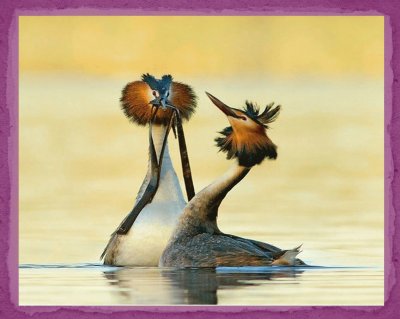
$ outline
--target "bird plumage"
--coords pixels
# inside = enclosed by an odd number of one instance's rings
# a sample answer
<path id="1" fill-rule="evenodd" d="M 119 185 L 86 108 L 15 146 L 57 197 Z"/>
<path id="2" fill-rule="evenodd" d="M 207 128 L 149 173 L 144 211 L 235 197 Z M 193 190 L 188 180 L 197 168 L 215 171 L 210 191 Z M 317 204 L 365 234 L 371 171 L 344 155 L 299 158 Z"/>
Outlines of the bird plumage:
<path id="1" fill-rule="evenodd" d="M 185 201 L 168 150 L 167 137 L 172 124 L 177 126 L 182 162 L 185 169 L 185 184 L 190 183 L 189 188 L 194 193 L 187 153 L 184 138 L 181 119 L 188 120 L 194 112 L 196 105 L 196 96 L 191 86 L 178 82 L 174 82 L 171 75 L 165 75 L 158 79 L 148 73 L 142 75 L 142 80 L 128 83 L 122 91 L 121 106 L 126 116 L 133 122 L 139 125 L 149 125 L 149 160 L 148 171 L 137 196 L 134 207 L 112 234 L 110 239 L 101 256 L 105 264 L 120 265 L 157 266 L 160 256 L 185 205 Z"/>
<path id="2" fill-rule="evenodd" d="M 222 133 L 224 137 L 217 139 L 217 146 L 227 153 L 228 158 L 237 158 L 236 164 L 222 176 L 201 191 L 187 204 L 176 228 L 169 242 L 160 259 L 160 266 L 183 267 L 251 266 L 294 265 L 305 265 L 302 261 L 295 258 L 299 252 L 299 247 L 285 251 L 269 244 L 224 233 L 218 228 L 217 219 L 219 206 L 229 191 L 245 177 L 253 166 L 259 164 L 266 158 L 276 159 L 276 147 L 266 134 L 267 124 L 275 120 L 280 110 L 279 106 L 273 108 L 270 103 L 261 114 L 254 104 L 246 102 L 246 108 L 242 110 L 231 108 L 213 96 L 207 93 L 212 102 L 222 111 L 226 114 L 231 126 L 225 129 Z"/>
<path id="3" fill-rule="evenodd" d="M 111 238 L 110 243 L 105 252 L 104 257 L 105 264 L 113 265 L 148 266 L 157 266 L 160 257 L 184 208 L 186 204 L 179 182 L 170 157 L 167 144 L 163 157 L 163 164 L 161 169 L 159 186 L 152 201 L 146 205 L 137 217 L 130 229 L 126 234 L 120 234 L 114 233 Z M 165 131 L 165 127 L 161 126 L 154 126 L 153 135 L 155 143 L 156 153 L 160 152 Z M 136 202 L 143 195 L 140 190 Z"/>

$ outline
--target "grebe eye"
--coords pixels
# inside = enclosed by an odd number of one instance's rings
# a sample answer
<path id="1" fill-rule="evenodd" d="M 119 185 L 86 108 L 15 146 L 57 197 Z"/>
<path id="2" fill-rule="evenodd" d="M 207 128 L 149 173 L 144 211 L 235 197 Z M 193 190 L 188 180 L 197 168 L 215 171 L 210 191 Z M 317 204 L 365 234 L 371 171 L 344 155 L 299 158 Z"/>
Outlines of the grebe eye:
<path id="1" fill-rule="evenodd" d="M 152 92 L 152 93 L 154 97 L 157 97 L 157 93 L 154 89 Z"/>
<path id="2" fill-rule="evenodd" d="M 240 118 L 243 119 L 245 121 L 247 121 L 247 118 L 243 116 Z"/>

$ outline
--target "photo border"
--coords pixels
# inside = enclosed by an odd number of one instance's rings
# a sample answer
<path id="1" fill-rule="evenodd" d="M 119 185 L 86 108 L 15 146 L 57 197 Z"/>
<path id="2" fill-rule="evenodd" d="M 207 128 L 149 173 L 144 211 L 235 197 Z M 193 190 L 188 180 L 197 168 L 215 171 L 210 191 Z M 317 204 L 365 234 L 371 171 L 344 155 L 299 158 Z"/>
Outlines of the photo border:
<path id="1" fill-rule="evenodd" d="M 278 1 L 238 0 L 232 3 L 228 1 L 203 1 L 199 2 L 180 0 L 154 1 L 136 0 L 131 1 L 117 0 L 89 1 L 91 0 L 53 1 L 46 0 L 24 1 L 3 0 L 0 15 L 0 85 L 3 93 L 0 97 L 0 207 L 1 214 L 0 227 L 0 266 L 3 270 L 0 275 L 0 284 L 1 318 L 109 318 L 114 312 L 121 319 L 136 317 L 145 318 L 169 317 L 184 318 L 190 313 L 191 318 L 211 318 L 217 315 L 233 318 L 356 318 L 395 318 L 400 308 L 400 289 L 396 277 L 400 276 L 399 258 L 400 254 L 399 218 L 395 219 L 395 209 L 399 209 L 400 184 L 398 176 L 400 145 L 399 85 L 398 80 L 400 65 L 399 43 L 400 15 L 400 6 L 395 6 L 395 1 L 360 1 L 305 0 L 301 1 L 285 0 Z M 384 16 L 385 30 L 384 36 L 385 64 L 384 76 L 385 98 L 384 154 L 385 158 L 384 180 L 385 186 L 385 306 L 213 306 L 22 306 L 18 306 L 18 54 L 18 17 L 25 15 L 40 16 L 63 15 L 94 15 L 98 16 L 115 15 L 171 15 L 276 16 L 313 15 Z"/>

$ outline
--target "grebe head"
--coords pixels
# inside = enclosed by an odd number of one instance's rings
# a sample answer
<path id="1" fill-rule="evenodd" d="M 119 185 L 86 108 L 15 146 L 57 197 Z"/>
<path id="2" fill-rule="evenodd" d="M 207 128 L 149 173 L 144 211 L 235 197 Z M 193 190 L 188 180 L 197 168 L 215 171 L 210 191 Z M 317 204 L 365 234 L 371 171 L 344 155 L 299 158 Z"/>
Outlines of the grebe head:
<path id="1" fill-rule="evenodd" d="M 126 116 L 132 121 L 140 125 L 145 125 L 151 121 L 153 106 L 161 106 L 154 120 L 154 124 L 167 125 L 172 114 L 172 109 L 165 107 L 170 104 L 177 108 L 180 112 L 182 118 L 188 120 L 194 112 L 197 104 L 197 98 L 192 88 L 185 84 L 173 81 L 172 75 L 163 75 L 160 79 L 156 79 L 154 76 L 147 73 L 142 75 L 142 80 L 128 83 L 122 91 L 121 106 Z"/>
<path id="2" fill-rule="evenodd" d="M 206 92 L 206 93 L 211 100 L 227 117 L 231 125 L 220 132 L 223 136 L 215 139 L 220 151 L 227 152 L 227 159 L 238 158 L 239 165 L 249 167 L 259 164 L 266 158 L 272 159 L 276 159 L 277 155 L 277 147 L 269 138 L 266 133 L 269 123 L 273 122 L 278 116 L 280 109 L 280 105 L 274 107 L 274 103 L 267 105 L 261 114 L 257 105 L 247 101 L 243 110 L 232 108 L 228 106 L 212 95 Z"/>

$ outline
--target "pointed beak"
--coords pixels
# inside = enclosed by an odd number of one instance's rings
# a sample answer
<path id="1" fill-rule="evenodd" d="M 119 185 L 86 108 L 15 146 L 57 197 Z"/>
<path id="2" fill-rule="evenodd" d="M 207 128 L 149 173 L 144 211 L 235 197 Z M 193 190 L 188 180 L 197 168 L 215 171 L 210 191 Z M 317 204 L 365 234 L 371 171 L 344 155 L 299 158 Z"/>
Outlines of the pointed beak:
<path id="1" fill-rule="evenodd" d="M 167 109 L 166 108 L 166 99 L 162 98 L 160 102 L 163 110 Z"/>
<path id="2" fill-rule="evenodd" d="M 207 92 L 205 92 L 212 102 L 227 116 L 230 116 L 236 118 L 240 118 L 240 116 L 235 113 L 231 108 L 215 97 L 209 93 Z"/>
<path id="3" fill-rule="evenodd" d="M 167 104 L 168 102 L 166 97 L 158 97 L 149 102 L 154 106 L 161 106 L 163 110 L 165 110 L 167 106 Z"/>

